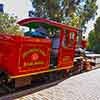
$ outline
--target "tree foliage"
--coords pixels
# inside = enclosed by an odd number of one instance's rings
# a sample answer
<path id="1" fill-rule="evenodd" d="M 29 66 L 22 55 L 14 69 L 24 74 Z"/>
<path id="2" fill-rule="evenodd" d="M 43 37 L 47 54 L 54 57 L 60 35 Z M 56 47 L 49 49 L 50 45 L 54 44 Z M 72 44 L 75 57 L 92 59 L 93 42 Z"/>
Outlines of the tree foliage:
<path id="1" fill-rule="evenodd" d="M 95 40 L 95 34 L 94 30 L 92 30 L 89 35 L 88 40 L 89 44 L 88 42 L 88 47 L 89 49 L 93 49 L 94 48 Z"/>
<path id="2" fill-rule="evenodd" d="M 97 17 L 96 24 L 94 26 L 94 30 L 90 32 L 88 40 L 89 42 L 88 48 L 93 49 L 96 53 L 100 53 L 100 16 L 98 19 Z"/>
<path id="3" fill-rule="evenodd" d="M 95 27 L 96 39 L 100 41 L 100 17 L 98 17 L 96 21 L 96 24 L 93 26 Z"/>
<path id="4" fill-rule="evenodd" d="M 33 8 L 35 9 L 33 14 L 35 18 L 36 17 L 40 17 L 47 18 L 58 21 L 59 22 L 70 24 L 70 25 L 78 27 L 83 27 L 85 23 L 93 17 L 96 13 L 97 8 L 96 4 L 96 0 L 30 0 L 32 3 Z"/>
<path id="5" fill-rule="evenodd" d="M 0 34 L 11 34 L 18 35 L 22 35 L 22 33 L 19 28 L 19 26 L 15 24 L 16 22 L 17 17 L 15 16 L 16 17 L 12 16 L 7 15 L 9 14 L 4 13 L 0 13 Z"/>

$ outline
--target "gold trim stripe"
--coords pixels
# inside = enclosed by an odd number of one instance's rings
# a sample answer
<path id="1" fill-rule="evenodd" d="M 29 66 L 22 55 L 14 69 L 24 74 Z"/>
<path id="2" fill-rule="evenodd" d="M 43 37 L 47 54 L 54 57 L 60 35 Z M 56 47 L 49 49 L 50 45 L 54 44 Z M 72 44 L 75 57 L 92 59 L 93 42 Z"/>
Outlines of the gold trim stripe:
<path id="1" fill-rule="evenodd" d="M 9 76 L 9 78 L 14 79 L 15 78 L 26 77 L 27 76 L 40 74 L 45 73 L 56 71 L 66 69 L 66 70 L 71 68 L 73 66 L 66 66 L 68 67 L 64 67 L 58 68 L 56 66 L 57 69 L 48 70 L 39 72 L 32 73 L 20 75 L 14 76 Z"/>

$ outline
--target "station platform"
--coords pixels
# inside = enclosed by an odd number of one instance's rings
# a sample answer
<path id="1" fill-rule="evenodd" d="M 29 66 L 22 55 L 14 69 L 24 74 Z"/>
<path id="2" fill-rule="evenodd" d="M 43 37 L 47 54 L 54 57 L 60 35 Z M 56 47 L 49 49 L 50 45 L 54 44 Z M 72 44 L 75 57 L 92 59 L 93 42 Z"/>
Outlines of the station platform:
<path id="1" fill-rule="evenodd" d="M 93 70 L 82 74 L 71 77 L 70 78 L 65 80 L 57 85 L 46 89 L 40 91 L 32 94 L 30 94 L 26 96 L 15 99 L 16 100 L 100 100 L 100 68 Z"/>

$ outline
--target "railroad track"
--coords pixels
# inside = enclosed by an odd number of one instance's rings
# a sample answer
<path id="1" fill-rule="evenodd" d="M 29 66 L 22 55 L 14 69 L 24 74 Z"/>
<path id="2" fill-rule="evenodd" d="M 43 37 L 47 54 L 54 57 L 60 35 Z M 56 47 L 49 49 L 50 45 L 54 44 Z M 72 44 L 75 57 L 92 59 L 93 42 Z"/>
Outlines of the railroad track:
<path id="1" fill-rule="evenodd" d="M 1 96 L 0 95 L 0 100 L 12 100 L 26 95 L 34 93 L 43 89 L 45 89 L 52 86 L 56 85 L 66 79 L 64 79 L 63 77 L 63 79 L 52 81 L 54 82 L 44 82 L 40 83 L 36 82 L 36 84 L 28 87 L 23 88 L 19 90 L 17 90 L 14 92 L 12 92 L 8 94 Z M 100 68 L 100 67 L 96 67 L 91 70 L 94 70 L 98 68 Z M 71 77 L 70 75 L 69 77 Z M 84 73 L 84 72 L 83 71 L 83 73 Z M 72 76 L 73 76 L 73 75 L 72 74 Z"/>
<path id="2" fill-rule="evenodd" d="M 50 87 L 56 85 L 64 80 L 65 79 L 61 79 L 53 82 L 49 82 L 44 84 L 38 85 L 34 87 L 34 86 L 27 87 L 21 90 L 15 91 L 17 92 L 7 94 L 0 97 L 0 100 L 11 100 L 24 96 L 29 94 L 34 93 L 43 89 L 49 88 Z"/>

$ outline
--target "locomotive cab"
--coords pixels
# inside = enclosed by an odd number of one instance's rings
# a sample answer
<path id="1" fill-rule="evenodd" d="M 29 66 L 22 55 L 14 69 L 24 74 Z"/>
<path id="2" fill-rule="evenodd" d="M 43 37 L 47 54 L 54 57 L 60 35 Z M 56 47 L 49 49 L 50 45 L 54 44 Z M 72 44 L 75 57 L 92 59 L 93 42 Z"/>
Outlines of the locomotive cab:
<path id="1" fill-rule="evenodd" d="M 1 69 L 4 69 L 5 73 L 6 71 L 8 75 L 11 79 L 18 79 L 23 78 L 22 83 L 25 77 L 29 77 L 33 78 L 34 75 L 42 75 L 46 73 L 52 74 L 52 72 L 56 73 L 61 72 L 66 72 L 70 70 L 73 66 L 73 62 L 76 44 L 76 36 L 79 29 L 63 24 L 57 22 L 42 18 L 29 18 L 21 20 L 16 24 L 19 24 L 20 26 L 24 26 L 29 28 L 29 31 L 25 32 L 24 35 L 25 36 L 16 36 L 0 35 L 0 61 Z M 16 84 L 19 83 L 19 81 L 17 81 Z M 8 49 L 3 49 L 6 48 Z"/>
<path id="2" fill-rule="evenodd" d="M 51 68 L 60 67 L 60 68 L 63 67 L 72 67 L 74 54 L 74 51 L 76 43 L 76 36 L 78 29 L 62 24 L 56 22 L 41 18 L 29 18 L 31 19 L 26 19 L 18 22 L 19 25 L 29 27 L 31 33 L 30 36 L 28 33 L 28 36 L 32 37 L 35 38 L 33 37 L 42 38 L 47 38 L 51 41 L 50 54 L 50 64 Z M 38 30 L 38 33 L 37 31 L 33 32 L 31 32 L 32 28 L 34 28 L 34 30 Z M 33 33 L 34 33 L 36 34 L 31 34 Z M 27 31 L 25 34 L 26 35 Z"/>

